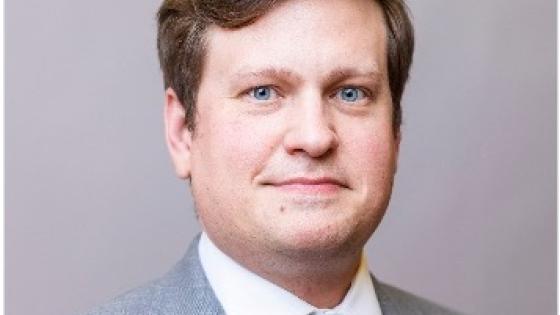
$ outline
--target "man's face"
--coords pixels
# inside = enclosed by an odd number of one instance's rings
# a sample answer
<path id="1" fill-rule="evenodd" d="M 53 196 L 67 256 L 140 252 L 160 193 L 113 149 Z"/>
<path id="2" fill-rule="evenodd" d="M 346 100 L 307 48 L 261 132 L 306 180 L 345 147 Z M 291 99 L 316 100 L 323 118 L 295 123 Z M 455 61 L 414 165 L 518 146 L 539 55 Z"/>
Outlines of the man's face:
<path id="1" fill-rule="evenodd" d="M 249 250 L 253 252 L 295 254 L 338 253 L 344 249 L 359 250 L 375 229 L 388 205 L 396 164 L 399 137 L 392 132 L 392 106 L 386 67 L 386 35 L 382 10 L 371 0 L 291 0 L 276 8 L 253 24 L 236 30 L 227 30 L 213 27 L 207 32 L 208 47 L 197 103 L 196 133 L 186 133 L 188 149 L 175 154 L 189 157 L 174 158 L 177 168 L 191 173 L 193 194 L 200 219 L 209 236 L 226 252 Z"/>

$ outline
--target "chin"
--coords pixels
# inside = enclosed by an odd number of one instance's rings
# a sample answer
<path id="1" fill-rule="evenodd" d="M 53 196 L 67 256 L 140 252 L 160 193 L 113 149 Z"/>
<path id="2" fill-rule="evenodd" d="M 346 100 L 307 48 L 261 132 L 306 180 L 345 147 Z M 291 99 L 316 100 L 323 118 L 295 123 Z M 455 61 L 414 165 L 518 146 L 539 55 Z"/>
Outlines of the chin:
<path id="1" fill-rule="evenodd" d="M 373 202 L 376 207 L 364 207 L 362 202 L 325 198 L 321 199 L 305 198 L 294 199 L 290 201 L 282 200 L 280 202 L 268 201 L 268 207 L 262 204 L 262 211 L 256 211 L 264 215 L 259 216 L 256 223 L 260 228 L 255 236 L 265 240 L 260 244 L 270 251 L 280 253 L 289 257 L 312 258 L 340 258 L 359 253 L 376 228 L 383 214 L 382 207 Z"/>
<path id="2" fill-rule="evenodd" d="M 339 257 L 360 251 L 368 237 L 363 237 L 367 232 L 356 230 L 346 224 L 337 224 L 334 221 L 324 222 L 318 220 L 311 222 L 302 222 L 288 227 L 278 235 L 276 250 L 293 257 L 306 258 L 314 257 L 323 259 L 329 257 Z"/>

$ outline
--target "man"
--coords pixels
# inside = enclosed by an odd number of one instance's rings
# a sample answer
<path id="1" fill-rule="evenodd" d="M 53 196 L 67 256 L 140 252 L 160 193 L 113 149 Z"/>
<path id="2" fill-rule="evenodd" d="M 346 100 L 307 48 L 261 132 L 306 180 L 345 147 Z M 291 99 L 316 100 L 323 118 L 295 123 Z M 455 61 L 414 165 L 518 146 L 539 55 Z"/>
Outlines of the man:
<path id="1" fill-rule="evenodd" d="M 382 219 L 390 198 L 400 142 L 400 102 L 412 59 L 413 31 L 402 0 L 247 0 L 241 1 L 165 0 L 159 12 L 158 49 L 166 86 L 165 119 L 167 144 L 177 173 L 182 179 L 189 179 L 203 233 L 194 241 L 184 259 L 163 278 L 130 292 L 91 314 L 222 314 L 235 315 L 268 314 L 304 315 L 309 314 L 452 314 L 443 308 L 377 281 L 368 271 L 363 247 Z"/>

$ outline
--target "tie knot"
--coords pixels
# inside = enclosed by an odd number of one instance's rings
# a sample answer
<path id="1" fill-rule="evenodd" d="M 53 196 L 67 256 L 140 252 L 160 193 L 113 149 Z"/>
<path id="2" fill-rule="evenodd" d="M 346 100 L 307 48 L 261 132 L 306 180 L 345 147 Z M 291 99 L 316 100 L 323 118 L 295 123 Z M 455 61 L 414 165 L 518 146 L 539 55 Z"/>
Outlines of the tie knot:
<path id="1" fill-rule="evenodd" d="M 308 314 L 309 315 L 343 315 L 343 314 L 339 312 L 334 310 L 322 309 L 317 309 Z"/>

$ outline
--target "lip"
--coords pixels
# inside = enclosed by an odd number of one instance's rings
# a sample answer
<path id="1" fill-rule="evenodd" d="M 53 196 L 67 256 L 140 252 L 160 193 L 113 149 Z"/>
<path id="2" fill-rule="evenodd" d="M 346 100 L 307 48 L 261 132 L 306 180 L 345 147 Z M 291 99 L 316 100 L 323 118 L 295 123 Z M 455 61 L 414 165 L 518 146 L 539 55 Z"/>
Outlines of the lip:
<path id="1" fill-rule="evenodd" d="M 320 177 L 316 178 L 306 177 L 294 177 L 296 178 L 291 178 L 270 183 L 269 184 L 281 190 L 289 192 L 301 193 L 308 194 L 330 194 L 338 192 L 341 189 L 347 188 L 349 187 L 339 180 L 329 177 Z"/>

